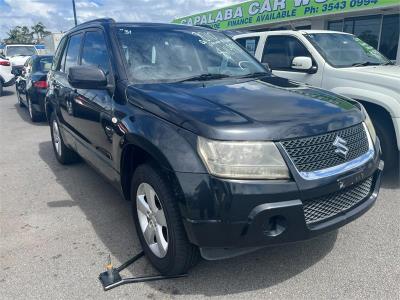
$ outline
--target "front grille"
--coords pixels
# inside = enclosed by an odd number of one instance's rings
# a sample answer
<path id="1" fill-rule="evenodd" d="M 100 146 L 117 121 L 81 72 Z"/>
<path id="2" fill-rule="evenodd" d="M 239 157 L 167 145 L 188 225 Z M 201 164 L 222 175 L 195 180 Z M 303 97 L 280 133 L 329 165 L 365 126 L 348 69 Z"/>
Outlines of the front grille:
<path id="1" fill-rule="evenodd" d="M 365 199 L 370 195 L 373 181 L 372 177 L 370 177 L 358 183 L 343 190 L 320 197 L 303 201 L 303 207 L 306 223 L 310 224 L 318 222 L 334 216 L 349 209 Z"/>
<path id="2" fill-rule="evenodd" d="M 307 172 L 319 170 L 339 165 L 352 160 L 364 154 L 368 151 L 369 147 L 368 138 L 362 123 L 355 126 L 321 135 L 297 139 L 286 140 L 281 142 L 284 148 L 300 172 Z M 333 144 L 335 140 L 338 136 L 344 139 L 347 143 L 346 145 L 349 149 L 348 156 L 344 158 L 335 153 L 336 148 Z"/>

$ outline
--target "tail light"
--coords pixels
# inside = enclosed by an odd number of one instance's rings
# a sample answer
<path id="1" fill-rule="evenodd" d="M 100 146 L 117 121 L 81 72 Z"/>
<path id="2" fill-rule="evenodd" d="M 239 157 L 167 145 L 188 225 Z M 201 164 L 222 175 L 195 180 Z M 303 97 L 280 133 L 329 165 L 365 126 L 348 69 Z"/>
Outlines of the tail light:
<path id="1" fill-rule="evenodd" d="M 37 81 L 33 83 L 34 87 L 42 89 L 47 89 L 48 87 L 47 81 Z"/>
<path id="2" fill-rule="evenodd" d="M 10 62 L 6 60 L 0 60 L 0 65 L 3 66 L 10 66 Z"/>

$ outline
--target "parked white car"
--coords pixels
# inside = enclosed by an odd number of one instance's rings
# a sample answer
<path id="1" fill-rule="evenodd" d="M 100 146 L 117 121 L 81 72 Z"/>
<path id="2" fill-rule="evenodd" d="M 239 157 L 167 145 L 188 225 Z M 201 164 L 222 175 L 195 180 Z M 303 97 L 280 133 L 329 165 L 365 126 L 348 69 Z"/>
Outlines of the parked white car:
<path id="1" fill-rule="evenodd" d="M 11 72 L 11 70 L 12 70 L 10 61 L 4 57 L 3 58 L 0 54 L 0 96 L 2 96 L 3 91 L 3 87 L 11 86 L 14 82 L 14 76 Z"/>
<path id="2" fill-rule="evenodd" d="M 383 157 L 385 161 L 385 168 L 399 169 L 400 131 L 400 66 L 395 65 L 372 47 L 353 35 L 341 32 L 321 30 L 283 30 L 281 31 L 257 32 L 238 35 L 232 37 L 250 52 L 260 61 L 269 65 L 275 75 L 322 88 L 357 100 L 363 104 L 371 117 L 382 144 Z"/>
<path id="3" fill-rule="evenodd" d="M 22 67 L 30 56 L 39 54 L 35 46 L 31 44 L 8 44 L 10 45 L 6 45 L 3 51 L 4 56 L 11 62 L 12 67 L 22 68 Z"/>

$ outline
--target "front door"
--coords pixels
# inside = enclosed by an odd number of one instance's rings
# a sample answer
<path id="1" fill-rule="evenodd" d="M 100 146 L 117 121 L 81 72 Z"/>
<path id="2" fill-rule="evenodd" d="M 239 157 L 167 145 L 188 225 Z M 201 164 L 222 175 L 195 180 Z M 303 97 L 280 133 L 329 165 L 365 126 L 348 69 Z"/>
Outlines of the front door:
<path id="1" fill-rule="evenodd" d="M 285 78 L 291 79 L 295 81 L 306 83 L 315 86 L 321 86 L 322 78 L 321 74 L 322 70 L 317 70 L 317 73 L 311 74 L 303 70 L 296 70 L 292 68 L 292 64 L 293 58 L 301 56 L 310 57 L 313 61 L 313 65 L 317 67 L 316 63 L 312 56 L 305 46 L 303 45 L 301 41 L 294 36 L 286 35 L 272 35 L 267 37 L 264 48 L 261 60 L 262 63 L 268 63 L 273 72 L 274 75 Z"/>
<path id="2" fill-rule="evenodd" d="M 114 132 L 114 125 L 112 122 L 112 93 L 113 79 L 108 52 L 104 35 L 101 30 L 93 30 L 85 33 L 81 50 L 80 63 L 83 66 L 93 66 L 101 68 L 107 76 L 110 88 L 108 89 L 74 89 L 69 100 L 73 118 L 72 122 L 74 129 L 82 140 L 84 148 L 81 147 L 80 151 L 88 152 L 88 160 L 94 160 L 94 164 L 101 169 L 102 173 L 109 175 L 109 168 L 113 167 L 112 144 L 112 140 Z"/>

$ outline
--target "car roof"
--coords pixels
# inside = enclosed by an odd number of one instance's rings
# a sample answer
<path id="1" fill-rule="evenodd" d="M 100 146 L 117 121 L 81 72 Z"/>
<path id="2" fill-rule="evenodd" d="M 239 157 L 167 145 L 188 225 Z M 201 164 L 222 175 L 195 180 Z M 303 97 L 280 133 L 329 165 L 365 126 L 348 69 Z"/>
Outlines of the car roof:
<path id="1" fill-rule="evenodd" d="M 156 22 L 158 23 L 144 22 L 116 22 L 112 19 L 107 18 L 103 19 L 95 19 L 78 25 L 70 29 L 66 34 L 67 35 L 83 29 L 92 27 L 97 26 L 128 26 L 144 28 L 172 29 L 180 29 L 185 28 L 189 30 L 195 28 L 198 30 L 215 30 L 204 26 L 194 26 L 182 24 Z"/>
<path id="2" fill-rule="evenodd" d="M 350 33 L 336 31 L 324 30 L 267 30 L 265 31 L 248 33 L 236 35 L 234 37 L 236 38 L 241 37 L 245 37 L 261 35 L 268 34 L 274 35 L 285 34 L 304 34 L 302 35 L 308 34 L 329 33 L 334 33 L 339 34 L 350 35 Z"/>

